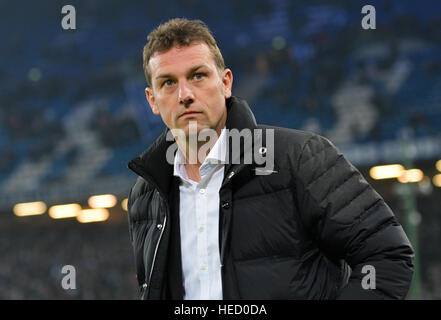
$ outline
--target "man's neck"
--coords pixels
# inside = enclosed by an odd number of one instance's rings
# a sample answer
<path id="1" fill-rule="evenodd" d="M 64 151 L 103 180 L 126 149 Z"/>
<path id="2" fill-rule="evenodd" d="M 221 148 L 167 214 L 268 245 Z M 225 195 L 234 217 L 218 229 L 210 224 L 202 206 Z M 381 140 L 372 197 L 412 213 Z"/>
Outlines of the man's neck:
<path id="1" fill-rule="evenodd" d="M 200 165 L 196 164 L 185 164 L 186 174 L 187 172 L 187 177 L 192 180 L 199 183 L 201 180 L 201 178 L 199 170 Z"/>
<path id="2" fill-rule="evenodd" d="M 214 137 L 213 137 L 207 141 L 198 141 L 195 143 L 190 143 L 190 139 L 186 136 L 185 142 L 179 141 L 179 139 L 176 141 L 180 150 L 185 157 L 185 167 L 188 178 L 194 181 L 201 182 L 201 178 L 199 170 L 200 167 L 219 138 L 220 136 L 220 132 Z M 204 148 L 201 150 L 202 146 Z"/>

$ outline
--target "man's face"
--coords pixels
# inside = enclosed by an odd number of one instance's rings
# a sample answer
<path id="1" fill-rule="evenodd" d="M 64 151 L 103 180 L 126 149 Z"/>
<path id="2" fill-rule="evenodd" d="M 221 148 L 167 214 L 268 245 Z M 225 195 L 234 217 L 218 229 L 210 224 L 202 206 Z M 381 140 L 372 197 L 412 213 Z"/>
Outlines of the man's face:
<path id="1" fill-rule="evenodd" d="M 160 115 L 169 129 L 182 129 L 188 138 L 190 121 L 197 121 L 197 132 L 208 128 L 216 130 L 218 136 L 226 121 L 226 108 L 225 99 L 231 97 L 232 71 L 226 68 L 222 73 L 217 68 L 209 48 L 204 42 L 193 42 L 189 46 L 179 47 L 174 47 L 165 52 L 154 54 L 150 60 L 149 64 L 152 80 L 152 88 L 146 88 L 146 96 L 154 114 Z"/>

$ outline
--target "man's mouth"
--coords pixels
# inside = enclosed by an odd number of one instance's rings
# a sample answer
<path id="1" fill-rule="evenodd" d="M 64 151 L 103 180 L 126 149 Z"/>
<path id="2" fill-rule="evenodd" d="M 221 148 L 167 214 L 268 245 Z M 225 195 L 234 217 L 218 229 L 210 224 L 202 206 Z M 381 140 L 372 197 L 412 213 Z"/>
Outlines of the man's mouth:
<path id="1" fill-rule="evenodd" d="M 189 111 L 188 112 L 184 112 L 180 117 L 181 118 L 189 118 L 194 117 L 202 113 L 203 112 Z"/>

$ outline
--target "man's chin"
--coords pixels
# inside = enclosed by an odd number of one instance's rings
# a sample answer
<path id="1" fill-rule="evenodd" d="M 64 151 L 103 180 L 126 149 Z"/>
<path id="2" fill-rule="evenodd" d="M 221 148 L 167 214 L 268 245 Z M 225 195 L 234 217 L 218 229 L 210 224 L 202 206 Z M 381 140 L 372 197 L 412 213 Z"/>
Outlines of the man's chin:
<path id="1" fill-rule="evenodd" d="M 185 136 L 186 139 L 190 139 L 190 138 L 198 140 L 204 140 L 208 137 L 215 135 L 217 136 L 216 130 L 213 129 L 207 126 L 201 125 L 197 124 L 199 125 L 193 126 L 195 125 L 187 125 L 183 127 L 179 128 L 172 129 L 173 133 L 174 136 L 183 137 Z"/>

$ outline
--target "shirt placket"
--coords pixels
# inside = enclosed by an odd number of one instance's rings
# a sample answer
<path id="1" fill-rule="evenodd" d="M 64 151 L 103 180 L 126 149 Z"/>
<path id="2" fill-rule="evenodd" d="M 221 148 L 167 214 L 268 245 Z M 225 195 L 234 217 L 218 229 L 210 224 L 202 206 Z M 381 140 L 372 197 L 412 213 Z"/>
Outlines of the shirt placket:
<path id="1" fill-rule="evenodd" d="M 205 175 L 200 177 L 202 177 L 201 183 L 199 183 L 197 189 L 198 191 L 196 197 L 196 213 L 198 225 L 197 226 L 198 257 L 199 263 L 200 285 L 201 299 L 209 299 L 209 283 L 208 246 L 208 242 L 206 229 L 207 225 L 207 190 L 204 179 Z"/>

